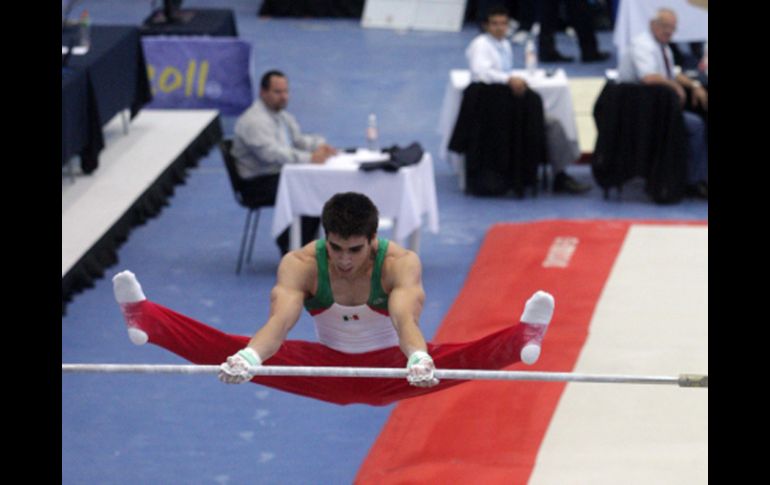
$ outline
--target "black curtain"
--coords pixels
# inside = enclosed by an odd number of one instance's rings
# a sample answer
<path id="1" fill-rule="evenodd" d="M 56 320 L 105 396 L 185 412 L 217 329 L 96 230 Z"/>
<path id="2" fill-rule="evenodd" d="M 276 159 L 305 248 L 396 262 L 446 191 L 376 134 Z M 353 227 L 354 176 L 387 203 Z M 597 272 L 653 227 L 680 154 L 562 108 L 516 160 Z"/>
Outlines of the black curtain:
<path id="1" fill-rule="evenodd" d="M 537 166 L 546 162 L 546 139 L 542 99 L 537 93 L 527 88 L 523 96 L 515 96 L 509 86 L 501 84 L 472 83 L 465 89 L 461 106 L 449 145 L 451 151 L 465 154 L 466 178 L 466 190 L 473 195 L 503 195 L 512 189 L 517 196 L 523 196 L 525 187 L 537 187 Z"/>
<path id="2" fill-rule="evenodd" d="M 364 0 L 264 0 L 260 9 L 258 15 L 263 16 L 292 17 L 345 17 L 360 18 L 362 14 L 364 5 Z"/>
<path id="3" fill-rule="evenodd" d="M 646 181 L 646 192 L 658 203 L 677 203 L 684 195 L 687 167 L 687 135 L 678 95 L 670 88 L 660 85 L 644 85 L 632 83 L 618 83 L 610 81 L 605 86 L 595 104 L 593 113 L 598 133 L 592 161 L 592 170 L 595 180 L 606 191 L 613 187 L 620 189 L 624 183 L 635 177 L 643 177 Z"/>

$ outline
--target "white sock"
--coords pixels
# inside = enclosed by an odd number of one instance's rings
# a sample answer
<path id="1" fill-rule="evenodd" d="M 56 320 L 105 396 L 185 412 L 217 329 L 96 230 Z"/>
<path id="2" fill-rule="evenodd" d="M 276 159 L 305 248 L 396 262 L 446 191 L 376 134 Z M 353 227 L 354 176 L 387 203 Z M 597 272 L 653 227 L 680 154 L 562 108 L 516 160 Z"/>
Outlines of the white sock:
<path id="1" fill-rule="evenodd" d="M 138 345 L 143 345 L 147 343 L 149 339 L 147 333 L 140 329 L 136 327 L 128 327 L 127 331 L 129 338 L 133 344 Z"/>
<path id="2" fill-rule="evenodd" d="M 541 346 L 538 344 L 528 344 L 522 348 L 520 355 L 521 359 L 525 364 L 530 365 L 534 364 L 538 360 L 541 350 Z"/>
<path id="3" fill-rule="evenodd" d="M 548 325 L 552 317 L 555 305 L 553 296 L 546 292 L 539 290 L 530 297 L 525 304 L 525 308 L 520 318 L 521 323 L 535 324 Z"/>
<path id="4" fill-rule="evenodd" d="M 538 291 L 527 300 L 523 313 L 520 318 L 520 322 L 531 325 L 538 325 L 547 326 L 552 318 L 555 304 L 553 296 L 546 292 L 542 291 Z M 527 344 L 522 349 L 520 355 L 521 359 L 525 364 L 532 365 L 537 361 L 541 352 L 541 342 L 538 340 Z"/>
<path id="5" fill-rule="evenodd" d="M 140 302 L 146 299 L 140 285 L 135 276 L 132 272 L 126 270 L 119 273 L 113 277 L 113 288 L 116 301 L 120 304 Z M 124 313 L 128 327 L 127 330 L 129 338 L 134 345 L 142 345 L 148 342 L 148 333 L 133 325 L 128 314 Z"/>
<path id="6" fill-rule="evenodd" d="M 115 275 L 112 280 L 115 299 L 119 303 L 132 303 L 145 300 L 146 298 L 142 291 L 141 287 L 134 274 L 130 271 L 126 270 Z"/>

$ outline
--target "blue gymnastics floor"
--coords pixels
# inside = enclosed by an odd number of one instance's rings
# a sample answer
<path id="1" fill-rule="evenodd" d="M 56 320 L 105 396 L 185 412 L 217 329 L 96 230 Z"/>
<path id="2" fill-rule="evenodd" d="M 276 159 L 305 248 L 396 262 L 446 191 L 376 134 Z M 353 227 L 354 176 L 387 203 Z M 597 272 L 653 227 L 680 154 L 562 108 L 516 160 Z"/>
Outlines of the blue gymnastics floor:
<path id="1" fill-rule="evenodd" d="M 423 233 L 421 252 L 427 300 L 421 324 L 426 337 L 432 337 L 460 288 L 487 229 L 494 223 L 560 218 L 577 219 L 708 219 L 708 202 L 687 200 L 672 206 L 653 205 L 643 193 L 640 182 L 628 184 L 622 201 L 605 201 L 597 188 L 581 197 L 545 195 L 522 200 L 468 197 L 461 193 L 448 164 L 435 158 L 440 140 L 436 130 L 448 69 L 465 67 L 464 48 L 477 31 L 470 24 L 459 33 L 405 32 L 361 29 L 358 21 L 347 19 L 260 19 L 256 16 L 259 1 L 185 1 L 184 7 L 202 6 L 235 9 L 240 37 L 253 43 L 255 79 L 269 67 L 286 71 L 292 88 L 289 108 L 306 131 L 323 133 L 336 146 L 362 145 L 367 114 L 378 113 L 382 144 L 419 142 L 434 155 L 441 227 L 440 234 Z M 354 406 L 339 407 L 252 385 L 225 387 L 211 376 L 62 375 L 62 484 L 184 483 L 349 484 L 393 407 Z M 271 209 L 263 210 L 255 251 L 255 261 L 238 277 L 234 271 L 245 212 L 234 201 L 219 153 L 212 150 L 179 188 L 159 216 L 134 230 L 119 252 L 119 263 L 106 272 L 110 277 L 122 269 L 134 270 L 150 299 L 230 333 L 252 334 L 267 317 L 269 296 L 279 255 L 269 235 Z M 62 320 L 62 362 L 182 363 L 181 359 L 154 346 L 137 347 L 129 342 L 119 310 L 113 300 L 110 278 L 75 296 Z M 150 13 L 147 1 L 82 1 L 96 24 L 138 24 Z M 563 64 L 569 76 L 601 76 L 615 61 L 602 65 Z M 310 318 L 303 316 L 290 338 L 314 340 Z M 574 41 L 561 34 L 559 48 L 566 54 L 577 55 Z M 571 170 L 581 180 L 591 181 L 590 168 L 582 165 Z M 601 32 L 600 41 L 604 50 L 612 50 L 609 32 Z M 233 118 L 222 118 L 226 135 L 232 133 Z"/>

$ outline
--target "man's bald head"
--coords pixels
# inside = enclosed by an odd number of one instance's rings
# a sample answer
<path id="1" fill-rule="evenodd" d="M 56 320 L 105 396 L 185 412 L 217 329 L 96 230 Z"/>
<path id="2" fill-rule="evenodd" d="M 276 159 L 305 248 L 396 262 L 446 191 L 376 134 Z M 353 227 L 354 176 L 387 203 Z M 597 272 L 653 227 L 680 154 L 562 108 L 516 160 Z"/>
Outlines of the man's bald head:
<path id="1" fill-rule="evenodd" d="M 669 44 L 677 27 L 677 18 L 676 14 L 673 10 L 666 8 L 660 8 L 657 12 L 655 17 L 651 20 L 650 25 L 652 33 L 655 38 L 660 44 Z"/>

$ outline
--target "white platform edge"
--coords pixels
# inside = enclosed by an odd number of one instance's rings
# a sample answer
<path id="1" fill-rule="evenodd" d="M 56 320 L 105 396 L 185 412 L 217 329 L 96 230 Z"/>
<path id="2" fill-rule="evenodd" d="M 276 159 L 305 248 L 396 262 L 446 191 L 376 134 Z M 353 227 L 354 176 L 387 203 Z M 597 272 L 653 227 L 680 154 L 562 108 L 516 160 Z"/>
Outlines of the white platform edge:
<path id="1" fill-rule="evenodd" d="M 219 114 L 218 110 L 141 110 L 131 123 L 128 134 L 124 134 L 119 115 L 104 126 L 105 147 L 100 155 L 99 167 L 90 176 L 76 176 L 74 183 L 63 177 L 62 186 L 62 278 L 134 203 L 139 197 Z"/>

